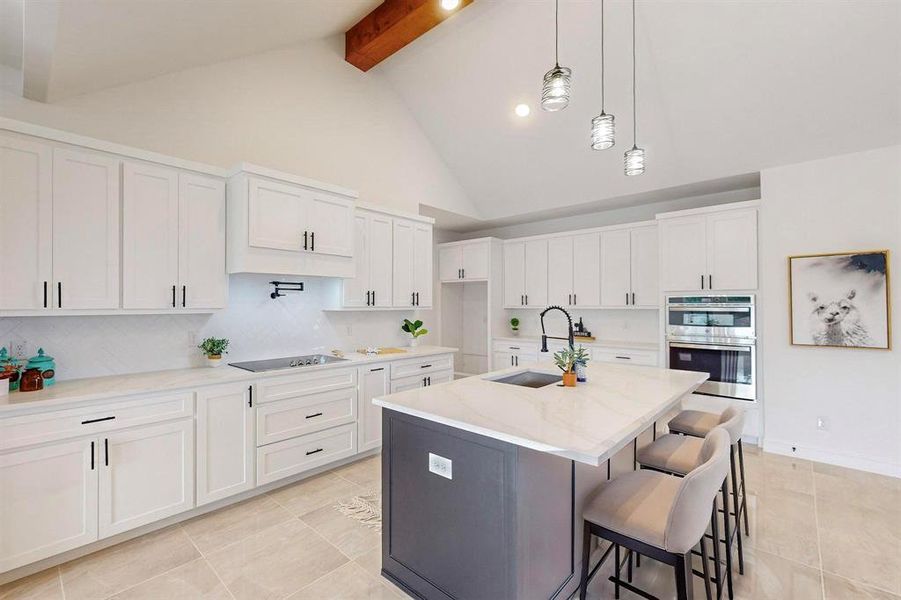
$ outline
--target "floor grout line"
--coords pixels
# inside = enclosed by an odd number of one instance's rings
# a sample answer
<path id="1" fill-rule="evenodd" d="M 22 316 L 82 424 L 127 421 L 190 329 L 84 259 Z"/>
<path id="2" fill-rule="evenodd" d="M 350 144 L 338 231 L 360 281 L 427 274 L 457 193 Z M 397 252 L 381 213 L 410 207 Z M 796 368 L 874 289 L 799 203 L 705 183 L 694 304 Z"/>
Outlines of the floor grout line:
<path id="1" fill-rule="evenodd" d="M 892 591 L 878 586 L 829 571 L 824 569 L 822 572 L 836 578 L 841 579 L 855 585 L 885 593 L 892 597 L 901 599 L 901 595 L 898 594 Z"/>
<path id="2" fill-rule="evenodd" d="M 57 576 L 59 580 L 61 595 L 63 600 L 66 598 L 64 582 L 63 582 L 61 565 L 57 565 L 56 569 L 57 571 Z"/>
<path id="3" fill-rule="evenodd" d="M 821 595 L 824 600 L 826 599 L 824 568 L 821 537 L 819 516 L 818 503 L 818 499 L 816 483 L 816 474 L 811 464 L 811 474 L 813 494 L 814 510 L 815 523 L 818 555 Z"/>

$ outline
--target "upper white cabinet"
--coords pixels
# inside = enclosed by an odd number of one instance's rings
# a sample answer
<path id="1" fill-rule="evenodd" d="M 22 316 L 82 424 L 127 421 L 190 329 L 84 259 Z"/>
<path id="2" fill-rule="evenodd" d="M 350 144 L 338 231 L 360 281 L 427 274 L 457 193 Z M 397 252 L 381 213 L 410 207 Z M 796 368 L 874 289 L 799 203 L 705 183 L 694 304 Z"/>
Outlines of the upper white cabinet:
<path id="1" fill-rule="evenodd" d="M 407 307 L 430 308 L 432 304 L 432 271 L 433 257 L 432 224 L 402 219 L 395 219 L 393 241 L 393 303 L 395 307 Z"/>
<path id="2" fill-rule="evenodd" d="M 250 165 L 242 165 L 230 178 L 228 184 L 228 272 L 251 272 L 272 274 L 353 277 L 355 273 L 354 257 L 354 215 L 355 193 L 332 186 Z"/>
<path id="3" fill-rule="evenodd" d="M 489 277 L 490 243 L 488 239 L 441 244 L 439 252 L 439 275 L 442 282 L 485 280 Z"/>
<path id="4" fill-rule="evenodd" d="M 380 213 L 358 208 L 354 216 L 354 260 L 356 267 L 356 276 L 343 281 L 343 307 L 364 307 L 383 308 L 392 306 L 393 258 L 393 219 L 389 216 Z"/>
<path id="5" fill-rule="evenodd" d="M 52 260 L 55 283 L 55 307 L 67 309 L 118 309 L 120 292 L 119 277 L 120 213 L 119 208 L 120 162 L 117 158 L 91 152 L 55 148 L 53 156 Z"/>
<path id="6" fill-rule="evenodd" d="M 0 261 L 0 309 L 34 310 L 48 308 L 50 304 L 50 286 L 52 278 L 52 195 L 51 191 L 52 151 L 48 145 L 23 138 L 0 135 L 0 253 L 7 259 Z"/>
<path id="7" fill-rule="evenodd" d="M 226 270 L 226 223 L 225 184 L 223 180 L 191 173 L 179 173 L 179 264 L 178 269 L 182 308 L 195 309 L 206 308 L 210 309 L 225 308 L 227 303 L 228 277 Z"/>
<path id="8" fill-rule="evenodd" d="M 587 308 L 596 307 L 600 304 L 601 279 L 598 264 L 600 253 L 600 238 L 596 232 L 548 239 L 548 305 L 575 306 Z"/>
<path id="9" fill-rule="evenodd" d="M 742 203 L 741 208 L 716 208 L 686 213 L 670 213 L 658 216 L 659 225 L 661 286 L 666 291 L 711 290 L 718 291 L 757 289 L 757 212 L 756 203 Z"/>
<path id="10" fill-rule="evenodd" d="M 542 308 L 548 304 L 548 241 L 544 239 L 522 241 L 504 242 L 504 303 L 506 308 L 529 307 Z"/>
<path id="11" fill-rule="evenodd" d="M 658 247 L 656 226 L 650 226 L 609 230 L 601 232 L 600 270 L 601 284 L 601 303 L 602 307 L 619 308 L 624 307 L 653 308 L 658 306 L 657 265 Z"/>

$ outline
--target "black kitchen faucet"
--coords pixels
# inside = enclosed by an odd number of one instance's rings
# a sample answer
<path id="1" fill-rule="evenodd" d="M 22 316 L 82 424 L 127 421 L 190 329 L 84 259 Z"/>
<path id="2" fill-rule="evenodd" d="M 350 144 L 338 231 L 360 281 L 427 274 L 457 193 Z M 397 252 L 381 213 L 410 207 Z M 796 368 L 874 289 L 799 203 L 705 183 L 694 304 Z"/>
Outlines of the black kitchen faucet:
<path id="1" fill-rule="evenodd" d="M 545 309 L 540 313 L 540 317 L 542 330 L 542 341 L 541 352 L 548 353 L 547 340 L 548 338 L 555 339 L 566 339 L 569 344 L 570 350 L 574 350 L 574 332 L 572 319 L 569 313 L 560 306 L 552 305 Z M 568 321 L 568 338 L 565 338 L 546 335 L 544 320 L 545 314 L 553 310 L 559 310 L 565 315 Z"/>

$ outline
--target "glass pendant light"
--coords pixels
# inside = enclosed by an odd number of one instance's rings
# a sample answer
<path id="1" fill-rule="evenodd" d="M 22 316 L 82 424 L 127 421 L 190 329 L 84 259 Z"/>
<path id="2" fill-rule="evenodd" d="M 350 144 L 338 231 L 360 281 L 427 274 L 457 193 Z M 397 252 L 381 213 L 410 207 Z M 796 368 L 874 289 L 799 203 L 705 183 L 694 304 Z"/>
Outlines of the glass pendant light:
<path id="1" fill-rule="evenodd" d="M 645 150 L 637 146 L 636 77 L 635 7 L 635 0 L 632 0 L 632 73 L 633 133 L 633 147 L 624 153 L 624 165 L 625 175 L 632 176 L 643 174 L 645 170 Z"/>
<path id="2" fill-rule="evenodd" d="M 605 113 L 605 80 L 604 25 L 604 0 L 601 0 L 601 99 L 602 109 L 600 114 L 592 119 L 591 136 L 591 147 L 595 150 L 601 150 L 608 149 L 615 145 L 615 119 L 613 115 L 609 115 Z"/>
<path id="3" fill-rule="evenodd" d="M 543 110 L 552 112 L 564 109 L 569 103 L 571 91 L 571 69 L 559 65 L 558 51 L 559 43 L 559 27 L 558 22 L 559 0 L 555 0 L 555 66 L 544 75 L 541 102 L 541 106 Z"/>

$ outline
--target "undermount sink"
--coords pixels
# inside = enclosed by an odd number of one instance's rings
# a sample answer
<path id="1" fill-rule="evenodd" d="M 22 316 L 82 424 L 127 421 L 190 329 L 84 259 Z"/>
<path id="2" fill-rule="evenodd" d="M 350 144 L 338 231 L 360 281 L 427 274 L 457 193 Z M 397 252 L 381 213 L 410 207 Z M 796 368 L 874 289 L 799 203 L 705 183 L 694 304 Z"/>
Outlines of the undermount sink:
<path id="1" fill-rule="evenodd" d="M 496 382 L 532 388 L 539 388 L 561 382 L 561 377 L 559 375 L 533 371 L 524 371 L 491 380 Z"/>

